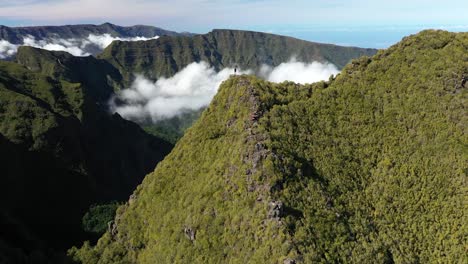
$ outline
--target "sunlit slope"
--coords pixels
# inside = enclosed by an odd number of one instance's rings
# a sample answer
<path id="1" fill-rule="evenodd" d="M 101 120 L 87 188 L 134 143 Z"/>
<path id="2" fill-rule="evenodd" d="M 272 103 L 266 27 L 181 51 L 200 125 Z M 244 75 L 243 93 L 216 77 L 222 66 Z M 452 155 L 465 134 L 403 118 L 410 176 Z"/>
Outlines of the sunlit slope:
<path id="1" fill-rule="evenodd" d="M 370 58 L 365 57 L 348 64 L 334 81 L 305 86 L 289 83 L 273 84 L 248 76 L 233 76 L 223 84 L 210 106 L 153 173 L 147 176 L 126 205 L 121 207 L 115 220 L 95 247 L 86 246 L 69 251 L 74 258 L 85 263 L 317 263 L 341 262 L 362 263 L 461 263 L 466 261 L 466 207 L 467 134 L 467 106 L 468 34 L 439 31 L 423 31 Z"/>

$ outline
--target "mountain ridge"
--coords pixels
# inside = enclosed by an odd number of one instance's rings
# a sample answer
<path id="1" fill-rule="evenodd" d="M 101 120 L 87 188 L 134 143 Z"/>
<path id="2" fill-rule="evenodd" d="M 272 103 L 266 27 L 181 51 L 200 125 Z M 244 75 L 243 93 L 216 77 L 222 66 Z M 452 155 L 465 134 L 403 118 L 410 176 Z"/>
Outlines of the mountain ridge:
<path id="1" fill-rule="evenodd" d="M 29 35 L 34 37 L 39 40 L 54 37 L 58 37 L 63 39 L 72 38 L 81 38 L 88 37 L 89 34 L 101 35 L 107 33 L 114 37 L 150 37 L 168 35 L 183 35 L 188 33 L 179 33 L 152 26 L 139 25 L 129 26 L 120 26 L 109 23 L 104 23 L 99 25 L 89 24 L 66 25 L 52 26 L 42 26 L 20 27 L 11 27 L 0 25 L 0 39 L 4 39 L 14 44 L 22 44 L 23 38 Z"/>
<path id="2" fill-rule="evenodd" d="M 84 59 L 74 58 L 57 53 L 22 47 L 18 49 L 16 61 L 32 69 L 39 70 L 53 77 L 68 72 L 63 69 L 68 62 L 76 61 L 76 67 L 72 67 L 75 71 L 86 73 L 85 79 L 94 76 L 96 87 L 112 86 L 115 92 L 131 87 L 136 74 L 141 74 L 154 81 L 163 77 L 171 77 L 190 63 L 205 61 L 218 72 L 225 67 L 235 67 L 248 68 L 257 72 L 264 65 L 277 66 L 288 61 L 296 55 L 297 59 L 309 63 L 316 60 L 326 63 L 335 63 L 339 66 L 364 54 L 374 54 L 376 50 L 351 47 L 342 47 L 330 44 L 321 44 L 267 33 L 237 30 L 214 30 L 208 34 L 188 36 L 165 36 L 153 41 L 136 42 L 116 41 L 95 59 L 91 58 Z M 167 120 L 159 125 L 137 120 L 149 132 L 174 142 L 183 135 L 185 129 L 198 116 L 199 110 L 184 116 Z M 83 70 L 89 67 L 91 70 Z M 83 62 L 78 66 L 79 61 Z"/>
<path id="3" fill-rule="evenodd" d="M 82 83 L 87 90 L 98 103 L 102 104 L 104 109 L 107 109 L 107 102 L 114 92 L 122 89 L 122 77 L 118 71 L 112 65 L 105 61 L 97 59 L 93 56 L 81 57 L 74 56 L 66 52 L 60 51 L 49 51 L 32 47 L 25 46 L 19 47 L 15 62 L 25 66 L 25 67 L 34 72 L 38 72 L 56 79 L 60 79 L 75 83 Z"/>
<path id="4" fill-rule="evenodd" d="M 456 33 L 428 30 L 404 39 L 387 50 L 379 51 L 374 57 L 363 57 L 349 63 L 337 77 L 330 80 L 309 85 L 300 85 L 289 82 L 278 84 L 266 82 L 251 76 L 233 76 L 223 83 L 213 101 L 195 124 L 178 143 L 174 149 L 141 184 L 127 204 L 120 207 L 113 224 L 94 248 L 87 243 L 80 249 L 73 248 L 70 252 L 75 260 L 87 263 L 137 262 L 142 263 L 284 263 L 351 262 L 401 263 L 422 262 L 454 262 L 465 259 L 463 238 L 467 228 L 462 216 L 467 207 L 461 203 L 467 194 L 463 184 L 466 177 L 467 118 L 464 114 L 468 93 L 465 79 L 468 73 L 467 54 L 468 33 Z"/>
<path id="5" fill-rule="evenodd" d="M 218 71 L 225 67 L 232 67 L 237 66 L 243 69 L 258 71 L 262 65 L 277 66 L 281 63 L 287 62 L 294 57 L 299 61 L 308 63 L 315 61 L 326 63 L 331 63 L 341 68 L 352 59 L 365 55 L 373 55 L 378 50 L 352 47 L 343 47 L 331 44 L 322 44 L 283 36 L 260 32 L 237 30 L 214 30 L 209 33 L 191 36 L 164 36 L 158 39 L 144 42 L 129 42 L 115 41 L 97 57 L 108 61 L 116 67 L 122 74 L 127 85 L 131 84 L 132 77 L 131 73 L 143 74 L 148 78 L 156 80 L 161 77 L 170 77 L 192 62 L 205 61 Z"/>

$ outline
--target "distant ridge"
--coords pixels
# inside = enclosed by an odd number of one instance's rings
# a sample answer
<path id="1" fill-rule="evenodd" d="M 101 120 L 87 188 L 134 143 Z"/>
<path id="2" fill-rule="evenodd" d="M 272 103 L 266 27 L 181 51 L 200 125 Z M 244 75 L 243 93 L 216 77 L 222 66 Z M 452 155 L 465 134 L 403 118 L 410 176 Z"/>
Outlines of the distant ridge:
<path id="1" fill-rule="evenodd" d="M 96 34 L 100 35 L 105 34 L 109 34 L 114 37 L 144 37 L 165 36 L 192 35 L 189 33 L 179 33 L 152 26 L 141 25 L 127 26 L 129 27 L 115 25 L 110 23 L 104 23 L 100 25 L 87 24 L 77 25 L 47 26 L 13 27 L 0 26 L 0 38 L 8 41 L 14 44 L 22 44 L 23 38 L 29 35 L 34 37 L 39 40 L 49 38 L 82 38 L 86 37 L 90 34 Z"/>
<path id="2" fill-rule="evenodd" d="M 156 79 L 162 76 L 171 76 L 193 62 L 205 61 L 217 70 L 236 65 L 244 69 L 258 70 L 264 64 L 272 66 L 277 66 L 281 63 L 289 61 L 293 57 L 299 61 L 308 62 L 317 61 L 331 63 L 340 68 L 353 59 L 363 56 L 370 56 L 375 54 L 378 50 L 353 47 L 345 47 L 329 44 L 311 42 L 290 37 L 260 32 L 237 30 L 216 29 L 206 34 L 187 36 L 163 36 L 156 40 L 141 42 L 126 42 L 116 41 L 107 47 L 99 57 L 110 62 L 120 70 L 129 84 L 134 73 L 141 73 L 150 78 Z"/>

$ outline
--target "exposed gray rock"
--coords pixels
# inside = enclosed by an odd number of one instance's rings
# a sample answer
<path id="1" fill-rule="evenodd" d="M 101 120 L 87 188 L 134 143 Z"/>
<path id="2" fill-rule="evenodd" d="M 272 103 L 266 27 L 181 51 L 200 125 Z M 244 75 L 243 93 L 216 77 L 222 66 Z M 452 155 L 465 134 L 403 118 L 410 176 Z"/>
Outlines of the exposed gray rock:
<path id="1" fill-rule="evenodd" d="M 195 239 L 196 233 L 196 231 L 190 227 L 185 227 L 184 229 L 184 233 L 188 239 L 192 241 L 192 243 Z"/>
<path id="2" fill-rule="evenodd" d="M 269 204 L 269 208 L 268 217 L 271 218 L 280 218 L 283 214 L 283 203 L 280 201 L 271 201 Z"/>
<path id="3" fill-rule="evenodd" d="M 134 193 L 131 195 L 130 195 L 128 203 L 129 203 L 129 205 L 133 204 L 136 200 L 137 199 L 137 195 Z"/>
<path id="4" fill-rule="evenodd" d="M 115 238 L 118 232 L 117 225 L 115 222 L 116 221 L 112 221 L 108 222 L 108 231 L 110 234 L 112 238 L 112 239 L 116 239 Z"/>

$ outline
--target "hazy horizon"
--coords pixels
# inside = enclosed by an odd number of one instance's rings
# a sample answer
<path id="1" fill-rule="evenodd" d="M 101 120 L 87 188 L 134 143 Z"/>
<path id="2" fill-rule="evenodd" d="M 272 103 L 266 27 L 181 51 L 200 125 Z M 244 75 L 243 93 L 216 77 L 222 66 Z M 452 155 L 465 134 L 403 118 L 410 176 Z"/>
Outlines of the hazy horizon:
<path id="1" fill-rule="evenodd" d="M 0 3 L 0 24 L 8 26 L 32 26 L 78 24 L 100 24 L 107 22 L 124 26 L 137 25 L 149 25 L 180 32 L 205 33 L 217 28 L 238 29 L 267 32 L 294 37 L 306 40 L 341 45 L 374 48 L 385 48 L 397 42 L 405 36 L 427 29 L 443 29 L 456 32 L 468 31 L 468 16 L 464 15 L 468 7 L 468 2 L 459 0 L 437 1 L 409 1 L 397 0 L 393 2 L 357 0 L 352 1 L 336 0 L 330 1 L 320 0 L 310 1 L 300 0 L 293 3 L 276 0 L 229 0 L 225 1 L 201 0 L 178 0 L 174 1 L 160 0 L 155 1 L 143 0 L 136 1 L 124 0 L 104 0 L 98 1 L 82 0 L 6 0 Z"/>

